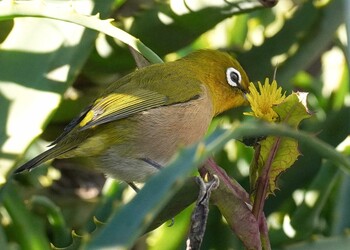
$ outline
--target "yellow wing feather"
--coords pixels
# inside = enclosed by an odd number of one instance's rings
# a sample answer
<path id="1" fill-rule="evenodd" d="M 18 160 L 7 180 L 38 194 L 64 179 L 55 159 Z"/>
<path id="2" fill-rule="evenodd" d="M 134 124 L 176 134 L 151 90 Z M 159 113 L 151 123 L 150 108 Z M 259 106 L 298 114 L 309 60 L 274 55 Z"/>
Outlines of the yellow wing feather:
<path id="1" fill-rule="evenodd" d="M 142 111 L 161 106 L 166 104 L 167 97 L 165 95 L 152 91 L 144 89 L 137 89 L 130 93 L 111 93 L 95 101 L 94 105 L 79 124 L 82 130 L 93 127 L 97 125 L 120 119 L 124 118 Z"/>

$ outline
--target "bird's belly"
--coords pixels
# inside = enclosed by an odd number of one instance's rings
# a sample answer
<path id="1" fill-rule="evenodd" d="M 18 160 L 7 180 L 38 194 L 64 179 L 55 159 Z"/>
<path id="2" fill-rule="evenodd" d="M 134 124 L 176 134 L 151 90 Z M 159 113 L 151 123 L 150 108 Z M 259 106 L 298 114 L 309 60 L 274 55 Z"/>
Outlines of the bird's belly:
<path id="1" fill-rule="evenodd" d="M 104 154 L 97 157 L 91 158 L 91 161 L 95 164 L 93 165 L 99 169 L 108 176 L 120 180 L 127 182 L 144 182 L 151 176 L 159 171 L 159 169 L 149 164 L 142 159 L 127 157 L 120 156 L 114 151 L 116 150 L 111 149 Z"/>

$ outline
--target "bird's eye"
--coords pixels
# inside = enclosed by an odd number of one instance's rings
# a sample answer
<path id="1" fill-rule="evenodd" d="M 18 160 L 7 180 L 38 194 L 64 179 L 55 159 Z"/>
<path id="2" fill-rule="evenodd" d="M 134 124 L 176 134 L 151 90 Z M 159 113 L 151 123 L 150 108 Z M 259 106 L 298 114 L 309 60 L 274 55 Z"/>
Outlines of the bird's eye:
<path id="1" fill-rule="evenodd" d="M 232 67 L 228 68 L 227 67 L 226 73 L 226 77 L 228 84 L 234 87 L 240 87 L 241 81 L 241 76 L 240 72 L 236 69 Z"/>

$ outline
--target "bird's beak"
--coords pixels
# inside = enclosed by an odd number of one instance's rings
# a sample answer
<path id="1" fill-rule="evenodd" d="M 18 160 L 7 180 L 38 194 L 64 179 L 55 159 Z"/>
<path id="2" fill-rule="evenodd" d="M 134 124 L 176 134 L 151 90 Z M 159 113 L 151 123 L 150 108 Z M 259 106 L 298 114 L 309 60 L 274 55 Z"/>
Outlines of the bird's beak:
<path id="1" fill-rule="evenodd" d="M 244 98 L 244 102 L 247 106 L 249 104 L 247 96 L 247 91 L 243 90 L 242 89 L 243 100 Z"/>

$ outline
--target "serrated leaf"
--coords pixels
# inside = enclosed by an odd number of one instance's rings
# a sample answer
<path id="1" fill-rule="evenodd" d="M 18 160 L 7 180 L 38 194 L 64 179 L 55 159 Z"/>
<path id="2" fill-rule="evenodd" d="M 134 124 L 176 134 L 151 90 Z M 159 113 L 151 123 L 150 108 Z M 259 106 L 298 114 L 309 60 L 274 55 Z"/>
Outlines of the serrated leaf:
<path id="1" fill-rule="evenodd" d="M 280 122 L 288 125 L 294 128 L 298 128 L 297 127 L 302 120 L 307 118 L 310 117 L 310 113 L 306 107 L 306 103 L 307 93 L 303 92 L 295 92 L 288 96 L 287 96 L 285 100 L 280 104 L 273 107 L 274 111 L 279 115 L 280 121 Z"/>
<path id="2" fill-rule="evenodd" d="M 277 186 L 276 182 L 278 177 L 284 171 L 290 167 L 297 159 L 300 154 L 298 150 L 298 142 L 293 139 L 285 138 L 281 139 L 278 137 L 271 136 L 266 138 L 261 144 L 261 148 L 260 155 L 259 164 L 258 164 L 260 168 L 263 168 L 267 158 L 268 159 L 274 144 L 279 138 L 280 140 L 279 145 L 277 151 L 271 164 L 271 169 L 269 177 L 269 193 L 273 193 Z"/>
<path id="3" fill-rule="evenodd" d="M 88 240 L 91 236 L 89 235 L 80 235 L 75 231 L 73 230 L 71 233 L 72 243 L 64 247 L 58 247 L 51 243 L 51 249 L 54 250 L 74 250 L 79 248 L 80 244 L 84 241 Z"/>
<path id="4" fill-rule="evenodd" d="M 295 139 L 284 137 L 269 136 L 259 144 L 259 156 L 257 160 L 258 161 L 251 171 L 251 178 L 254 189 L 261 188 L 267 184 L 263 184 L 259 186 L 259 182 L 268 182 L 266 195 L 273 194 L 277 187 L 277 179 L 280 175 L 280 174 L 293 165 L 299 156 L 298 143 Z M 273 108 L 276 113 L 278 114 L 280 123 L 286 124 L 292 129 L 296 129 L 302 120 L 311 116 L 306 106 L 306 101 L 307 93 L 292 93 L 281 103 Z"/>
<path id="5" fill-rule="evenodd" d="M 14 228 L 16 228 L 16 234 L 13 234 L 13 241 L 17 242 L 19 249 L 32 249 L 45 250 L 50 249 L 50 245 L 48 240 L 43 226 L 40 221 L 35 218 L 27 209 L 21 196 L 17 192 L 17 188 L 16 190 L 12 184 L 11 186 L 9 181 L 1 190 L 0 194 L 2 201 L 2 205 L 1 209 L 5 210 Z"/>

